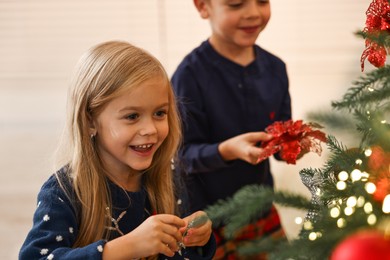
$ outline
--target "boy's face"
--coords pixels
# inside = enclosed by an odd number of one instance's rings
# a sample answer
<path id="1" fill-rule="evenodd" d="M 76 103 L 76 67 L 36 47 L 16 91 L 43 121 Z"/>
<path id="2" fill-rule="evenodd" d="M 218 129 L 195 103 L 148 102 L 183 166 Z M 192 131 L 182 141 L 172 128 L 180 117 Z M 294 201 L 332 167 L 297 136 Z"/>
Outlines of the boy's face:
<path id="1" fill-rule="evenodd" d="M 252 47 L 261 31 L 265 28 L 270 18 L 271 13 L 269 0 L 194 0 L 196 6 L 203 19 L 209 19 L 212 31 L 211 42 L 215 44 L 229 44 L 231 47 L 240 48 Z"/>

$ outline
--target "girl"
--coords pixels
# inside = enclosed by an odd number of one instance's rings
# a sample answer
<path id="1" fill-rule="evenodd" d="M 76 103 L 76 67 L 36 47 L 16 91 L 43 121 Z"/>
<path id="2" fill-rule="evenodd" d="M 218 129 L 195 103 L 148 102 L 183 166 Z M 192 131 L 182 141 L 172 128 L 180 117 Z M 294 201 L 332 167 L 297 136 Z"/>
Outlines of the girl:
<path id="1" fill-rule="evenodd" d="M 168 76 L 159 61 L 143 50 L 128 43 L 113 41 L 95 46 L 81 58 L 72 83 L 69 96 L 67 130 L 63 143 L 66 151 L 64 166 L 45 183 L 38 195 L 38 206 L 34 215 L 33 226 L 20 251 L 19 259 L 126 259 L 170 257 L 177 259 L 210 259 L 215 252 L 215 242 L 211 232 L 211 220 L 198 227 L 186 230 L 189 220 L 206 213 L 199 211 L 183 219 L 174 215 L 177 211 L 175 204 L 173 179 L 171 171 L 171 160 L 175 155 L 180 139 L 180 124 Z M 183 242 L 184 248 L 178 247 Z"/>

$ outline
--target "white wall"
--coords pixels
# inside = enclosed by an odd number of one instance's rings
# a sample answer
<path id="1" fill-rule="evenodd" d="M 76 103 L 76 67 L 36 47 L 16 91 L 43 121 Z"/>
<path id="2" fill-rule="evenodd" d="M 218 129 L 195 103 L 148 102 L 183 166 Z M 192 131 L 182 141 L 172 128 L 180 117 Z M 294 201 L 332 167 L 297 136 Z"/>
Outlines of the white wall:
<path id="1" fill-rule="evenodd" d="M 31 225 L 32 214 L 35 207 L 35 196 L 43 182 L 51 172 L 50 160 L 63 123 L 67 83 L 73 68 L 81 54 L 89 47 L 103 41 L 115 39 L 127 40 L 148 50 L 162 61 L 170 75 L 184 55 L 207 38 L 210 32 L 208 22 L 200 18 L 190 0 L 69 0 L 65 1 L 53 0 L 0 0 L 0 210 L 1 214 L 0 229 L 4 232 L 0 238 L 0 259 L 15 259 L 21 243 Z M 370 0 L 299 0 L 295 1 L 271 0 L 272 16 L 270 23 L 257 41 L 260 45 L 284 59 L 288 66 L 294 119 L 304 118 L 307 112 L 330 107 L 331 100 L 339 99 L 355 78 L 361 75 L 359 61 L 365 42 L 352 34 L 364 27 L 365 15 Z M 309 194 L 297 175 L 300 169 L 307 167 L 321 167 L 326 156 L 326 151 L 322 157 L 312 154 L 306 156 L 294 166 L 276 162 L 272 166 L 278 188 Z M 305 213 L 281 208 L 282 219 L 290 237 L 295 236 L 300 228 L 292 222 L 295 216 L 303 216 Z"/>

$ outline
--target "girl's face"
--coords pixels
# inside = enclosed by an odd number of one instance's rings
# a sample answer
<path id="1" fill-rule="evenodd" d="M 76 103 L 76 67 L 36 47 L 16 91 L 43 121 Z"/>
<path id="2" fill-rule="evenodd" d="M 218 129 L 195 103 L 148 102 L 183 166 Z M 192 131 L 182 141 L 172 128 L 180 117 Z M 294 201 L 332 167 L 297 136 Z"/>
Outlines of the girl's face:
<path id="1" fill-rule="evenodd" d="M 118 174 L 142 171 L 150 166 L 155 153 L 167 136 L 169 131 L 168 118 L 168 110 L 169 106 L 167 85 L 160 83 L 164 81 L 159 76 L 144 82 L 140 85 L 114 99 L 108 103 L 94 121 L 93 125 L 96 132 L 95 139 L 99 155 L 102 160 L 106 170 L 111 174 Z"/>
<path id="2" fill-rule="evenodd" d="M 220 46 L 230 46 L 230 48 L 245 48 L 252 47 L 261 31 L 265 28 L 270 18 L 271 13 L 269 0 L 197 0 L 200 1 L 205 1 L 203 7 L 204 8 L 202 16 L 209 19 L 212 30 L 212 35 L 209 40 L 215 45 Z"/>

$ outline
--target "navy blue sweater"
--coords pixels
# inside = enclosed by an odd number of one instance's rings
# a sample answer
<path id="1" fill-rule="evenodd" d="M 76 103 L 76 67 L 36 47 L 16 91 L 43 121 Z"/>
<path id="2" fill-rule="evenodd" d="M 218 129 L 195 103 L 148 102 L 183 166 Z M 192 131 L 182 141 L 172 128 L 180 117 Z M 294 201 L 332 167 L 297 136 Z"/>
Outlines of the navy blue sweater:
<path id="1" fill-rule="evenodd" d="M 71 188 L 69 181 L 65 188 L 70 191 L 68 197 L 59 185 L 57 179 L 53 174 L 45 183 L 42 187 L 38 195 L 38 204 L 33 219 L 33 225 L 26 238 L 20 251 L 19 258 L 23 260 L 44 259 L 80 259 L 84 260 L 91 259 L 95 260 L 102 259 L 102 254 L 106 241 L 102 239 L 81 248 L 72 248 L 78 233 L 78 220 L 77 209 L 80 205 L 75 199 L 74 193 Z M 145 189 L 138 192 L 131 192 L 125 191 L 113 183 L 108 180 L 113 203 L 113 222 L 110 240 L 127 233 L 131 231 L 141 224 L 146 218 L 150 216 L 150 206 Z M 198 254 L 197 248 L 187 248 L 182 251 L 182 257 L 178 253 L 172 258 L 161 255 L 159 259 L 182 259 L 186 258 L 193 259 L 211 259 L 215 251 L 215 240 L 212 235 L 209 242 L 203 248 L 203 257 Z M 68 176 L 65 167 L 58 172 L 60 178 L 67 180 Z M 118 228 L 115 227 L 114 222 L 117 222 Z"/>
<path id="2" fill-rule="evenodd" d="M 240 134 L 255 131 L 263 131 L 267 126 L 276 121 L 291 119 L 291 105 L 286 67 L 282 60 L 256 45 L 254 47 L 256 58 L 252 63 L 245 67 L 233 62 L 217 53 L 207 40 L 184 58 L 173 75 L 171 80 L 178 99 L 181 116 L 183 120 L 184 140 L 177 166 L 177 170 L 180 175 L 185 176 L 191 211 L 202 209 L 220 199 L 225 199 L 244 186 L 251 184 L 262 184 L 272 186 L 273 182 L 268 159 L 258 165 L 252 165 L 241 160 L 226 162 L 222 159 L 218 151 L 218 145 L 223 141 Z"/>

